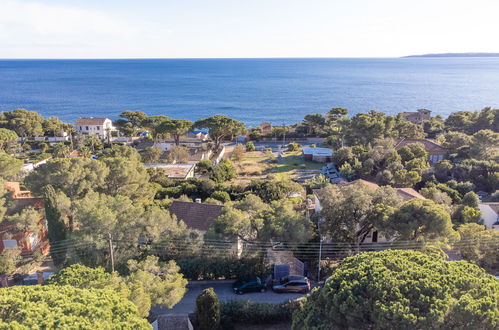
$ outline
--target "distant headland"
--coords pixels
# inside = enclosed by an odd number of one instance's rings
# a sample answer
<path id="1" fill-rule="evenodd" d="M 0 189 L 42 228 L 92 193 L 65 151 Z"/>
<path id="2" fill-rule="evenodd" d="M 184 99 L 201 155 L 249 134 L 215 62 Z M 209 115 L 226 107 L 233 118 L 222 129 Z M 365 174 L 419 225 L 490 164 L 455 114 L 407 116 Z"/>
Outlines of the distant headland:
<path id="1" fill-rule="evenodd" d="M 403 57 L 403 58 L 422 57 L 499 57 L 499 53 L 437 53 L 433 54 L 414 55 L 404 56 Z"/>

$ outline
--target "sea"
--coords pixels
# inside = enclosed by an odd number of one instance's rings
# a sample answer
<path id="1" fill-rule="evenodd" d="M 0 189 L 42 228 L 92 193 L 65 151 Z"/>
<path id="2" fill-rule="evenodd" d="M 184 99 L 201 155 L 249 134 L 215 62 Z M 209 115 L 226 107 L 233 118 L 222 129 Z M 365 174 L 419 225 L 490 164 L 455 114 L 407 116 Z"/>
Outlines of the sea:
<path id="1" fill-rule="evenodd" d="M 37 111 L 46 117 L 56 116 L 67 122 L 74 122 L 80 117 L 107 117 L 115 120 L 123 110 L 139 110 L 151 115 L 159 115 L 194 120 L 217 114 L 229 115 L 253 127 L 266 120 L 278 125 L 300 122 L 307 113 L 325 113 L 333 107 L 347 108 L 350 115 L 375 109 L 390 114 L 424 108 L 444 117 L 455 111 L 479 110 L 486 106 L 499 107 L 499 57 L 473 57 L 461 58 L 449 57 L 445 58 L 300 58 L 260 59 L 157 59 L 61 60 L 0 60 L 0 111 L 22 108 Z"/>

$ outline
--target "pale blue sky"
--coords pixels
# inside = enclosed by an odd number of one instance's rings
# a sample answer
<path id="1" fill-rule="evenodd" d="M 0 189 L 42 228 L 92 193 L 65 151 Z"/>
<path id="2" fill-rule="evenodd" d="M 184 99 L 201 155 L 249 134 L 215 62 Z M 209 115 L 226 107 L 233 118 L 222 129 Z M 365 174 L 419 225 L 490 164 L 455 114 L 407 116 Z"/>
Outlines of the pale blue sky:
<path id="1" fill-rule="evenodd" d="M 176 0 L 0 0 L 0 58 L 127 58 L 230 57 L 388 57 L 437 52 L 499 52 L 497 37 L 499 30 L 499 0 L 419 0 L 415 1 L 389 0 Z"/>

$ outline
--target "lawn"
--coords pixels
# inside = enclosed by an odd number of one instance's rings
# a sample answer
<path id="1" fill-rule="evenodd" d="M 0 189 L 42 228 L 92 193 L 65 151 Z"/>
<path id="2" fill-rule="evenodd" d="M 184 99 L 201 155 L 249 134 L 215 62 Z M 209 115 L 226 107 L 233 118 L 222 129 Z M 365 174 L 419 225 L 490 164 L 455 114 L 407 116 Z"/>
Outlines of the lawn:
<path id="1" fill-rule="evenodd" d="M 305 161 L 301 155 L 301 151 L 285 152 L 283 157 L 277 159 L 277 162 L 274 161 L 275 157 L 274 154 L 262 152 L 262 151 L 246 152 L 240 162 L 235 162 L 240 177 L 245 178 L 266 178 L 269 174 L 273 175 L 276 179 L 295 178 L 299 177 L 302 172 L 309 170 L 320 170 L 324 164 L 315 162 Z"/>

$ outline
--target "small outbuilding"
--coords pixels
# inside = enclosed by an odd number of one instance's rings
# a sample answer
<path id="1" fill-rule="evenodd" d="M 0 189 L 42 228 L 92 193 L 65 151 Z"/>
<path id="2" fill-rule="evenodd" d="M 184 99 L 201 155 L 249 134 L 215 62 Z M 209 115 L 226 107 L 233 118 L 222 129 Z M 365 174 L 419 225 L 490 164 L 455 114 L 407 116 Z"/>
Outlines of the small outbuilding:
<path id="1" fill-rule="evenodd" d="M 308 147 L 302 149 L 303 156 L 306 161 L 324 162 L 331 162 L 333 153 L 332 149 L 326 148 L 312 148 Z"/>

